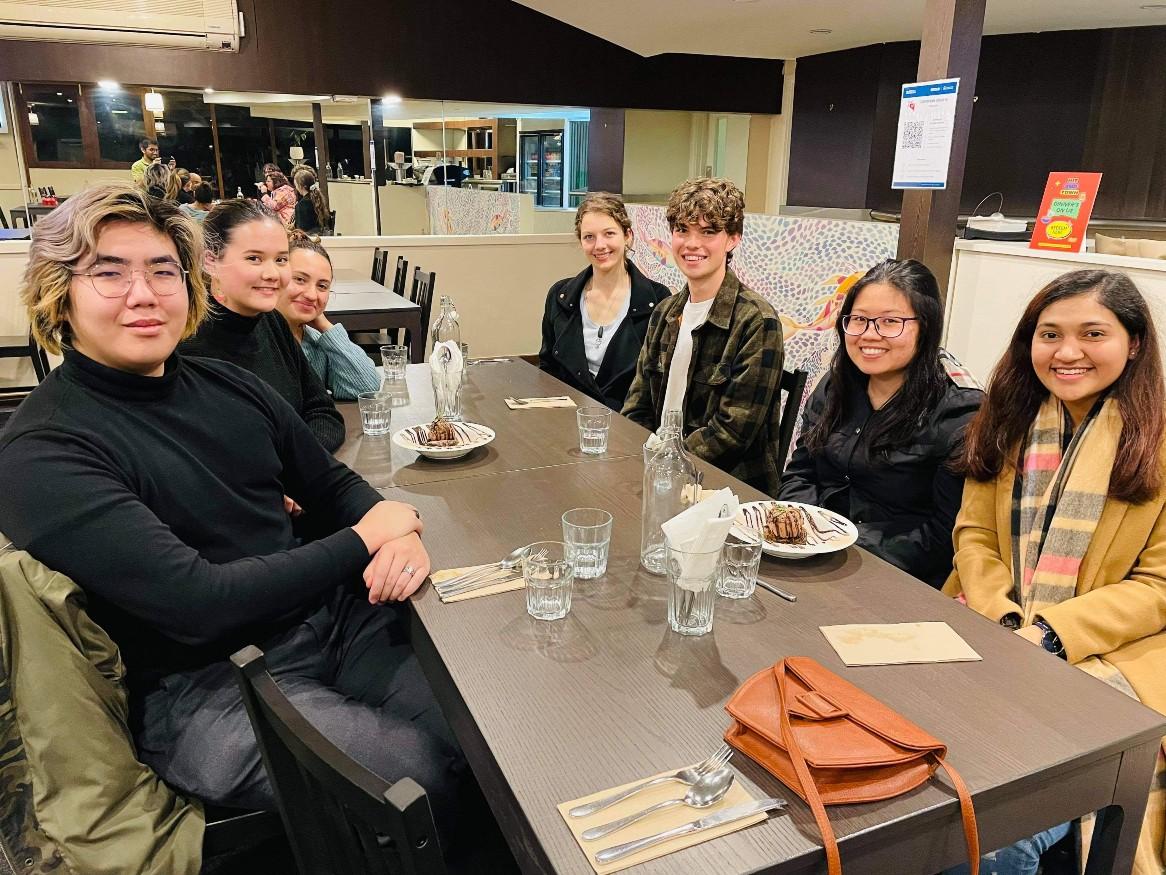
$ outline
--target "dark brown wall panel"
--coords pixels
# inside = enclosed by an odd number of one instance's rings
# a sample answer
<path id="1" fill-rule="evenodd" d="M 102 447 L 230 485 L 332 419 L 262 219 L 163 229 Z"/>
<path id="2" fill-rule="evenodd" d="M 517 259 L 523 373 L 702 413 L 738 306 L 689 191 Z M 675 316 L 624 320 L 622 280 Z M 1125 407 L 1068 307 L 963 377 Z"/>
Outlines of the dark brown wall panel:
<path id="1" fill-rule="evenodd" d="M 981 198 L 996 190 L 1004 193 L 1006 215 L 1035 215 L 1049 171 L 1075 169 L 1105 173 L 1094 215 L 1119 218 L 1166 217 L 1166 64 L 1166 27 L 987 36 L 983 39 L 960 209 L 969 213 Z M 918 43 L 893 43 L 798 61 L 790 169 L 791 204 L 899 210 L 902 195 L 890 189 L 900 84 L 914 80 L 918 59 Z M 839 70 L 855 80 L 876 79 L 874 100 L 862 85 L 858 111 L 871 114 L 848 122 L 856 132 L 869 131 L 868 152 L 841 145 L 837 122 L 817 111 L 800 114 L 805 91 L 817 102 L 843 87 L 833 79 Z M 854 178 L 866 172 L 867 187 L 859 194 Z M 836 169 L 842 159 L 855 162 L 850 169 Z"/>
<path id="2" fill-rule="evenodd" d="M 0 42 L 0 80 L 93 81 L 105 78 L 148 85 L 317 94 L 379 95 L 395 91 L 407 98 L 494 101 L 561 105 L 773 113 L 781 111 L 782 61 L 670 54 L 646 58 L 508 0 L 447 0 L 439 4 L 410 0 L 388 3 L 378 0 L 240 0 L 248 31 L 239 54 L 7 41 Z"/>
<path id="3" fill-rule="evenodd" d="M 796 66 L 793 120 L 789 169 L 788 200 L 789 204 L 828 207 L 862 207 L 866 198 L 873 128 L 878 90 L 878 74 L 882 46 L 870 46 L 799 59 Z"/>
<path id="4" fill-rule="evenodd" d="M 588 129 L 588 186 L 590 190 L 622 193 L 623 181 L 625 126 L 625 114 L 623 110 L 601 109 L 592 109 Z"/>

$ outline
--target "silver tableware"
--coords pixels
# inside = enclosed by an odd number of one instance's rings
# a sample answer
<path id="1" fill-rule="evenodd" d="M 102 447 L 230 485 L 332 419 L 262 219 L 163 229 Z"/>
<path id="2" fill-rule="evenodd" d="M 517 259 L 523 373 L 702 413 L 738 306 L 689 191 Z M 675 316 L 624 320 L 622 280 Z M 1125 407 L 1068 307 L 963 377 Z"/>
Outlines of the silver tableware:
<path id="1" fill-rule="evenodd" d="M 680 805 L 685 805 L 697 809 L 710 807 L 720 801 L 729 790 L 735 778 L 730 768 L 723 768 L 702 775 L 688 790 L 683 797 L 665 800 L 619 819 L 583 831 L 582 838 L 587 841 L 594 841 L 623 829 L 656 812 Z"/>
<path id="2" fill-rule="evenodd" d="M 704 773 L 713 771 L 724 766 L 733 754 L 733 749 L 726 745 L 722 745 L 704 761 L 696 765 L 682 769 L 674 773 L 647 780 L 610 796 L 571 808 L 569 814 L 573 817 L 585 817 L 618 803 L 652 786 L 668 782 L 677 782 L 690 785 L 695 783 Z"/>
<path id="3" fill-rule="evenodd" d="M 709 829 L 760 813 L 786 808 L 786 802 L 779 798 L 766 798 L 728 808 L 724 811 L 704 817 L 656 834 L 601 850 L 595 854 L 595 861 L 604 864 L 613 862 L 651 846 L 675 838 Z"/>

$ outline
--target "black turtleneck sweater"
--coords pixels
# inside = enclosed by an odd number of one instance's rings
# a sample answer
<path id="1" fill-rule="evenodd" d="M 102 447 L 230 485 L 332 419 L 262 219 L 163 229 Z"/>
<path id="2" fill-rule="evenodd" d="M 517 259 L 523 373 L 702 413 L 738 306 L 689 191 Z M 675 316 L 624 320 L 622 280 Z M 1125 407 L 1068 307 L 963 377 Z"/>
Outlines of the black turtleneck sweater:
<path id="1" fill-rule="evenodd" d="M 345 423 L 320 378 L 311 368 L 285 319 L 276 310 L 254 317 L 241 316 L 212 300 L 210 313 L 195 336 L 181 344 L 179 349 L 186 356 L 204 356 L 234 363 L 256 375 L 269 384 L 299 413 L 325 449 L 333 453 L 345 440 Z"/>
<path id="2" fill-rule="evenodd" d="M 146 689 L 162 675 L 224 659 L 244 644 L 259 643 L 299 619 L 342 585 L 358 586 L 369 553 L 351 528 L 381 497 L 361 478 L 325 451 L 292 408 L 263 382 L 232 364 L 172 355 L 162 377 L 144 377 L 111 369 L 69 350 L 63 363 L 26 399 L 0 435 L 0 476 L 5 494 L 0 504 L 0 530 L 46 565 L 71 577 L 88 595 L 90 612 L 121 648 L 134 690 Z M 282 500 L 285 493 L 295 499 L 328 535 L 298 547 Z"/>

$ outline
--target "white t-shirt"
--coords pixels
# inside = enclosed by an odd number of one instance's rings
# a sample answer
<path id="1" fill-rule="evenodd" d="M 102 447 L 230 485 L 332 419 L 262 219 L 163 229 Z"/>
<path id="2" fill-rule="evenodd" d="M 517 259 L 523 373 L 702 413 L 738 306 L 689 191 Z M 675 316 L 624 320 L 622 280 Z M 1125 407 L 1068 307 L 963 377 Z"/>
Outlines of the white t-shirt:
<path id="1" fill-rule="evenodd" d="M 585 298 L 581 296 L 580 303 L 585 352 L 589 370 L 593 377 L 597 376 L 605 356 L 607 347 L 629 312 L 630 302 L 630 292 L 625 298 L 622 306 L 616 317 L 610 324 L 603 326 L 593 322 L 588 313 Z"/>
<path id="2" fill-rule="evenodd" d="M 690 300 L 683 309 L 680 327 L 675 349 L 669 366 L 663 411 L 674 410 L 683 411 L 684 401 L 693 348 L 692 332 L 706 320 L 716 296 L 697 304 Z"/>

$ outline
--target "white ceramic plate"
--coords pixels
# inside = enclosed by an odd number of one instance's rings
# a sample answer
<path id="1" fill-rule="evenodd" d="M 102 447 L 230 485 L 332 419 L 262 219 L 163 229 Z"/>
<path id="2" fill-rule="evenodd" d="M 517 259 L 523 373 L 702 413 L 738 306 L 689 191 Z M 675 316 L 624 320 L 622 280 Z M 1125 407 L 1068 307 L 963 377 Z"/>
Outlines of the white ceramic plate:
<path id="1" fill-rule="evenodd" d="M 398 431 L 393 435 L 393 442 L 401 447 L 418 453 L 426 458 L 434 460 L 451 460 L 461 458 L 475 449 L 489 444 L 495 437 L 495 432 L 487 426 L 468 422 L 451 423 L 463 442 L 451 447 L 433 447 L 425 445 L 419 437 L 419 430 L 423 432 L 427 425 L 405 428 Z"/>
<path id="2" fill-rule="evenodd" d="M 797 559 L 839 551 L 854 544 L 858 536 L 857 529 L 851 521 L 831 511 L 815 506 L 793 501 L 777 501 L 767 500 L 742 503 L 735 530 L 743 528 L 760 537 L 764 516 L 771 506 L 800 507 L 811 518 L 813 525 L 807 527 L 810 535 L 809 543 L 803 545 L 783 544 L 762 539 L 763 552 L 774 557 Z"/>

